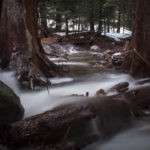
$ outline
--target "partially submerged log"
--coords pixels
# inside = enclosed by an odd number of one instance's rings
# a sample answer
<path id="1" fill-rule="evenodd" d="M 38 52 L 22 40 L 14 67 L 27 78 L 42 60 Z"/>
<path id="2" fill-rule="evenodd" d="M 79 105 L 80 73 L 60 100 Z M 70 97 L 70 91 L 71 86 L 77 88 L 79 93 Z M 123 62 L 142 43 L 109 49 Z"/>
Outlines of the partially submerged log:
<path id="1" fill-rule="evenodd" d="M 143 86 L 145 87 L 140 87 L 129 91 L 126 93 L 125 94 L 126 99 L 127 99 L 130 104 L 131 107 L 132 105 L 133 110 L 137 110 L 137 108 L 135 107 L 142 108 L 150 108 L 150 86 Z"/>
<path id="2" fill-rule="evenodd" d="M 122 123 L 130 114 L 128 103 L 114 99 L 116 97 L 110 96 L 112 97 L 105 97 L 102 99 L 99 98 L 89 99 L 85 102 L 74 104 L 70 104 L 58 107 L 53 110 L 44 113 L 24 120 L 16 123 L 11 124 L 8 131 L 5 135 L 5 141 L 8 145 L 16 147 L 20 147 L 31 144 L 33 145 L 52 144 L 56 144 L 68 141 L 74 142 L 78 141 L 79 145 L 85 146 L 89 141 L 84 141 L 86 137 L 90 137 L 94 134 L 89 131 L 89 126 L 92 128 L 93 122 L 97 127 L 97 135 L 106 135 L 111 133 L 115 131 L 120 128 L 123 124 Z M 82 138 L 85 144 L 85 145 L 80 141 Z"/>
<path id="3" fill-rule="evenodd" d="M 142 108 L 150 107 L 150 86 L 142 87 L 131 90 L 124 93 L 111 96 L 100 97 L 90 98 L 84 97 L 86 101 L 74 103 L 75 104 L 67 104 L 59 106 L 50 111 L 28 118 L 22 121 L 11 124 L 8 129 L 6 133 L 3 134 L 3 143 L 4 143 L 12 147 L 22 147 L 31 145 L 35 146 L 40 145 L 53 145 L 71 142 L 80 148 L 94 141 L 93 140 L 96 136 L 101 137 L 109 135 L 113 133 L 117 130 L 124 126 L 128 121 L 130 115 L 133 114 L 136 116 L 140 116 L 144 114 L 142 114 Z M 93 136 L 94 138 L 89 138 Z"/>
<path id="4" fill-rule="evenodd" d="M 58 142 L 68 139 L 68 138 L 71 134 L 75 136 L 79 129 L 83 128 L 83 124 L 84 125 L 90 120 L 94 117 L 94 114 L 89 110 L 87 106 L 78 105 L 74 106 L 72 104 L 61 109 L 58 109 L 53 111 L 49 111 L 39 115 L 32 117 L 29 118 L 17 123 L 11 124 L 10 128 L 7 134 L 9 145 L 17 146 L 27 145 L 31 143 L 36 145 L 45 143 L 48 144 L 55 144 Z"/>
<path id="5" fill-rule="evenodd" d="M 136 81 L 136 85 L 139 85 L 137 84 L 142 85 L 146 83 L 150 83 L 150 78 L 146 78 L 146 79 L 141 80 L 137 82 Z"/>

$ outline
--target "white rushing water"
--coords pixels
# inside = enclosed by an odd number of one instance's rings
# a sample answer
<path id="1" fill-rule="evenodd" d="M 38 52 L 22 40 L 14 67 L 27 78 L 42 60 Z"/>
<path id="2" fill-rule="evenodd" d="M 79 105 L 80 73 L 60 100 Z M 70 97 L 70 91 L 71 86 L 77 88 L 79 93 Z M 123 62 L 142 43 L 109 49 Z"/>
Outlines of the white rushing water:
<path id="1" fill-rule="evenodd" d="M 111 87 L 116 84 L 120 82 L 125 81 L 129 82 L 131 86 L 134 82 L 133 78 L 127 75 L 123 74 L 107 73 L 105 72 L 100 74 L 96 73 L 79 81 L 74 82 L 74 79 L 69 77 L 58 78 L 54 78 L 52 81 L 53 84 L 66 83 L 70 83 L 68 84 L 61 84 L 58 86 L 54 86 L 50 87 L 48 95 L 47 89 L 40 91 L 30 92 L 28 91 L 24 92 L 19 89 L 16 82 L 13 72 L 6 72 L 0 74 L 0 80 L 1 80 L 13 89 L 19 96 L 21 100 L 21 102 L 25 109 L 25 117 L 28 117 L 36 114 L 41 113 L 54 107 L 61 104 L 73 102 L 78 100 L 77 97 L 71 96 L 70 95 L 74 94 L 85 95 L 86 92 L 89 92 L 89 97 L 95 96 L 96 91 L 101 88 L 105 90 L 109 89 Z M 79 98 L 82 99 L 82 98 L 83 97 Z"/>
<path id="2" fill-rule="evenodd" d="M 102 89 L 106 91 L 113 86 L 121 82 L 129 82 L 130 86 L 128 87 L 131 89 L 138 86 L 135 84 L 136 80 L 130 76 L 126 74 L 117 73 L 104 70 L 93 70 L 93 69 L 90 63 L 91 61 L 91 55 L 88 59 L 83 56 L 88 54 L 82 52 L 82 53 L 74 55 L 75 56 L 68 58 L 71 60 L 67 61 L 63 58 L 50 58 L 53 62 L 65 65 L 68 67 L 72 66 L 74 70 L 71 74 L 67 73 L 68 76 L 54 78 L 50 79 L 52 86 L 50 87 L 48 92 L 46 88 L 42 90 L 38 91 L 22 91 L 19 87 L 13 72 L 0 72 L 0 80 L 1 80 L 13 89 L 20 98 L 21 102 L 25 109 L 25 113 L 24 118 L 44 112 L 53 108 L 61 104 L 70 103 L 83 100 L 86 101 L 87 99 L 81 96 L 69 96 L 73 94 L 84 95 L 88 92 L 90 97 L 95 96 L 97 90 Z M 135 121 L 134 122 L 133 126 L 129 129 L 118 134 L 108 141 L 103 143 L 99 141 L 84 148 L 84 150 L 149 150 L 150 146 L 149 139 L 150 141 L 150 118 L 148 119 L 143 119 Z M 89 125 L 89 131 L 96 133 L 99 132 L 94 120 Z M 109 95 L 116 93 L 108 93 Z M 146 86 L 147 84 L 142 85 Z M 98 55 L 98 53 L 95 54 Z"/>
<path id="3" fill-rule="evenodd" d="M 102 89 L 106 91 L 113 86 L 121 82 L 129 82 L 131 88 L 135 87 L 135 79 L 134 79 L 130 76 L 126 74 L 122 74 L 114 72 L 112 72 L 104 70 L 93 69 L 92 65 L 89 63 L 93 61 L 93 55 L 92 55 L 93 54 L 82 51 L 82 52 L 75 54 L 69 55 L 69 60 L 71 60 L 67 62 L 66 63 L 62 57 L 53 58 L 52 60 L 56 63 L 56 62 L 60 61 L 61 64 L 66 65 L 72 69 L 71 73 L 70 75 L 67 71 L 67 76 L 62 77 L 58 78 L 54 78 L 50 79 L 52 85 L 49 89 L 48 93 L 46 86 L 44 90 L 36 91 L 23 91 L 19 89 L 18 85 L 13 72 L 0 72 L 0 79 L 14 90 L 20 98 L 21 102 L 25 109 L 25 118 L 33 115 L 38 114 L 51 109 L 55 107 L 56 106 L 66 103 L 74 102 L 80 99 L 81 100 L 85 98 L 81 97 L 69 96 L 73 94 L 82 95 L 86 96 L 85 95 L 87 91 L 88 92 L 90 97 L 96 96 L 95 95 L 97 90 Z M 112 94 L 116 94 L 114 93 L 108 93 L 109 95 Z M 100 57 L 98 59 L 100 62 Z M 67 46 L 70 48 L 70 45 Z M 71 47 L 73 47 L 72 44 Z"/>
<path id="4" fill-rule="evenodd" d="M 149 150 L 150 148 L 150 118 L 144 118 L 137 120 L 133 121 L 133 125 L 130 128 L 123 131 L 119 133 L 113 137 L 109 140 L 103 143 L 99 141 L 84 148 L 84 150 Z"/>

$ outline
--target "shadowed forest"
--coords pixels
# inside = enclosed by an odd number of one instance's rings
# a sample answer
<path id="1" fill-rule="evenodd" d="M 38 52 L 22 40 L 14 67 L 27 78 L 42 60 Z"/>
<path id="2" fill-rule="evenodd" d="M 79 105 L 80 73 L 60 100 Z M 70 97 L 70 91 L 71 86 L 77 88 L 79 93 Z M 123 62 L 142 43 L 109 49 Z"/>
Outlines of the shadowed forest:
<path id="1" fill-rule="evenodd" d="M 53 0 L 0 0 L 0 150 L 104 150 L 149 150 L 150 128 L 150 24 L 150 0 Z"/>

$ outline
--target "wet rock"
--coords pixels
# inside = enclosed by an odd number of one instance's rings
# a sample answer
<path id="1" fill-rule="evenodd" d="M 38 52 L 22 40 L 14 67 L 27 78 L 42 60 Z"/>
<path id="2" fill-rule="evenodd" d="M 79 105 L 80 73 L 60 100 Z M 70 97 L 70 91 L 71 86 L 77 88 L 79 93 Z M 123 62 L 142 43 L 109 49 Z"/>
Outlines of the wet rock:
<path id="1" fill-rule="evenodd" d="M 93 51 L 100 51 L 101 50 L 99 46 L 98 45 L 94 45 L 90 47 L 90 50 Z"/>
<path id="2" fill-rule="evenodd" d="M 112 55 L 112 63 L 117 66 L 120 66 L 123 62 L 123 55 L 122 57 L 121 53 L 116 53 Z"/>
<path id="3" fill-rule="evenodd" d="M 120 93 L 124 92 L 128 90 L 129 83 L 127 82 L 121 82 L 115 85 L 109 89 L 108 90 L 107 92 L 111 92 L 116 91 Z"/>
<path id="4" fill-rule="evenodd" d="M 95 68 L 105 68 L 105 66 L 104 65 L 99 63 L 96 63 L 92 66 Z"/>
<path id="5" fill-rule="evenodd" d="M 113 51 L 109 49 L 105 50 L 103 54 L 105 55 L 109 54 L 113 54 Z"/>
<path id="6" fill-rule="evenodd" d="M 96 96 L 105 96 L 106 94 L 106 92 L 102 89 L 100 89 L 96 91 Z"/>
<path id="7" fill-rule="evenodd" d="M 4 125 L 9 124 L 13 122 L 18 121 L 22 119 L 24 113 L 24 109 L 20 102 L 20 100 L 18 96 L 14 93 L 14 91 L 2 82 L 0 80 L 0 127 L 3 127 Z"/>

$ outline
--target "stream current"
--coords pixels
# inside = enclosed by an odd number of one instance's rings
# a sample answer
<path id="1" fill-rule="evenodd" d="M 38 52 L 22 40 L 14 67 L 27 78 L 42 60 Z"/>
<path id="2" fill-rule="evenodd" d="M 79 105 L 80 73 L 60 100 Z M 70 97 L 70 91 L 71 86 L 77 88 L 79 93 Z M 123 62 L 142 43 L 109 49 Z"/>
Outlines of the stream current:
<path id="1" fill-rule="evenodd" d="M 62 57 L 60 58 L 50 57 L 51 60 L 57 64 L 69 67 L 71 71 L 66 73 L 63 77 L 50 79 L 52 84 L 48 92 L 46 88 L 41 89 L 43 90 L 38 90 L 38 86 L 36 91 L 24 91 L 20 90 L 15 79 L 13 72 L 1 72 L 0 79 L 9 86 L 20 96 L 21 102 L 25 109 L 25 113 L 24 118 L 44 112 L 64 103 L 70 103 L 85 100 L 85 98 L 73 96 L 69 96 L 73 94 L 84 95 L 88 92 L 90 97 L 95 96 L 96 91 L 100 89 L 107 90 L 114 85 L 120 82 L 124 82 L 126 81 L 130 83 L 130 89 L 136 86 L 135 84 L 136 80 L 130 76 L 126 74 L 121 74 L 109 69 L 97 68 L 93 67 L 93 62 L 99 61 L 98 57 L 96 57 L 94 53 L 87 52 L 81 51 L 83 52 L 78 52 L 72 53 L 68 56 L 67 60 Z M 144 118 L 139 120 L 135 120 L 130 128 L 126 130 L 121 132 L 106 142 L 103 143 L 97 142 L 89 146 L 85 147 L 85 150 L 150 150 L 150 118 Z M 113 93 L 107 93 L 110 94 L 115 94 Z"/>

